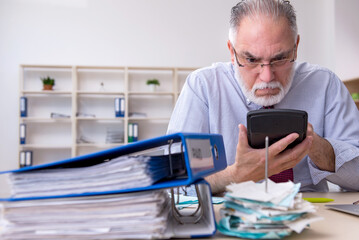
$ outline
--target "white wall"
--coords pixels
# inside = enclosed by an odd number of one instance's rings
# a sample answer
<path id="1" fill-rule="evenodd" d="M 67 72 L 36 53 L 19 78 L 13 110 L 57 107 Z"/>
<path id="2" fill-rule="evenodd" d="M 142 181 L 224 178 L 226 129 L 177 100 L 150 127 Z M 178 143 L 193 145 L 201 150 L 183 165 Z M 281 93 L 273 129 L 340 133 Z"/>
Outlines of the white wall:
<path id="1" fill-rule="evenodd" d="M 17 168 L 18 120 L 18 64 L 93 65 L 162 66 L 171 66 L 196 67 L 205 66 L 217 61 L 229 61 L 229 55 L 226 46 L 228 23 L 230 9 L 238 0 L 78 0 L 0 0 L 0 104 L 1 109 L 0 136 L 0 170 Z M 348 0 L 341 8 L 339 16 L 335 15 L 334 7 L 339 4 L 339 0 L 292 0 L 297 10 L 299 30 L 301 38 L 299 61 L 307 60 L 336 70 L 335 60 L 338 56 L 350 56 L 340 58 L 340 60 L 357 62 L 358 56 L 350 51 L 357 48 L 358 28 L 340 28 L 340 40 L 344 43 L 339 55 L 336 51 L 335 16 L 341 19 L 340 23 L 346 26 L 346 10 L 355 13 L 350 4 L 359 5 L 353 0 Z M 338 68 L 340 72 L 339 76 L 359 76 L 358 70 L 352 69 L 348 71 L 342 63 Z M 358 21 L 357 13 L 350 22 Z M 356 40 L 346 39 L 355 36 Z"/>
<path id="2" fill-rule="evenodd" d="M 336 72 L 342 79 L 350 79 L 359 77 L 359 16 L 358 12 L 359 8 L 359 0 L 353 0 L 339 1 L 339 0 L 335 2 L 335 18 L 336 46 L 335 50 Z"/>
<path id="3" fill-rule="evenodd" d="M 295 1 L 291 1 L 297 12 L 298 30 L 301 38 L 299 46 L 298 61 L 306 61 L 314 64 L 318 64 L 329 68 L 330 69 L 335 70 L 335 62 L 333 61 L 335 54 L 332 50 L 335 46 L 334 19 L 334 0 L 311 0 L 313 1 L 305 0 L 299 0 Z"/>

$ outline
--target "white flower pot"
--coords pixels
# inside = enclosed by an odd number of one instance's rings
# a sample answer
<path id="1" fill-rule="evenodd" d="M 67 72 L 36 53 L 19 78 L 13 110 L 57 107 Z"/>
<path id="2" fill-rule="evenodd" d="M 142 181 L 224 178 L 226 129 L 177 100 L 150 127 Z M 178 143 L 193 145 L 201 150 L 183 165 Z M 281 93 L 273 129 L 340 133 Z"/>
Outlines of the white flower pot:
<path id="1" fill-rule="evenodd" d="M 153 84 L 149 84 L 150 90 L 152 92 L 156 92 L 157 90 L 157 85 Z"/>

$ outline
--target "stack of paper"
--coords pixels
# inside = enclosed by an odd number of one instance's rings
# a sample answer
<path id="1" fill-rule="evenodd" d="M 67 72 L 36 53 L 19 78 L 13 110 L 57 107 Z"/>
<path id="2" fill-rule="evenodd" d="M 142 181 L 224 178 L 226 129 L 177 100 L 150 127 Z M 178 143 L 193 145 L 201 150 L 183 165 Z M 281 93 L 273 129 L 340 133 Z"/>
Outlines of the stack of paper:
<path id="1" fill-rule="evenodd" d="M 124 143 L 124 131 L 122 129 L 116 130 L 118 129 L 107 129 L 106 136 L 106 143 Z"/>
<path id="2" fill-rule="evenodd" d="M 142 239 L 167 238 L 166 229 L 170 210 L 168 193 L 164 190 L 157 190 L 151 191 L 112 195 L 102 195 L 89 197 L 71 198 L 57 198 L 38 200 L 1 202 L 0 207 L 0 239 L 6 240 L 15 239 L 84 239 L 88 240 L 93 239 Z"/>
<path id="3" fill-rule="evenodd" d="M 52 169 L 34 170 L 26 172 L 12 173 L 9 176 L 12 191 L 11 196 L 14 198 L 20 198 L 77 194 L 88 193 L 92 193 L 126 189 L 147 187 L 160 180 L 170 175 L 169 163 L 168 156 L 147 156 L 142 155 L 138 156 L 123 156 L 95 165 L 84 167 L 56 168 Z M 172 159 L 175 165 L 175 160 L 179 161 L 180 158 L 173 154 Z"/>
<path id="4" fill-rule="evenodd" d="M 265 182 L 259 183 L 255 183 L 251 181 L 227 186 L 227 192 L 225 196 L 225 208 L 221 209 L 221 219 L 219 225 L 219 231 L 224 234 L 243 238 L 258 239 L 279 239 L 292 233 L 292 231 L 299 233 L 310 223 L 322 219 L 314 214 L 315 208 L 312 204 L 302 199 L 301 193 L 298 193 L 301 183 L 295 184 L 291 182 L 281 183 L 274 183 L 268 179 L 268 192 L 265 191 Z"/>

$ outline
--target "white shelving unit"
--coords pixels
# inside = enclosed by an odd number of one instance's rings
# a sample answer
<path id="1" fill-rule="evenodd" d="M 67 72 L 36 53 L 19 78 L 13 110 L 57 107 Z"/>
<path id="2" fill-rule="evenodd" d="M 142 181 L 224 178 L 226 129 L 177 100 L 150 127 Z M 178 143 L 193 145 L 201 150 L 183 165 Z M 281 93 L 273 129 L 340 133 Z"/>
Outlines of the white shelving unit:
<path id="1" fill-rule="evenodd" d="M 348 89 L 350 93 L 359 93 L 359 78 L 356 78 L 352 79 L 344 80 L 343 82 L 346 86 Z M 359 111 L 359 100 L 355 100 L 356 105 Z"/>
<path id="2" fill-rule="evenodd" d="M 19 144 L 19 159 L 23 151 L 32 151 L 32 165 L 36 165 L 77 156 L 128 143 L 128 123 L 138 123 L 138 140 L 147 139 L 165 134 L 172 111 L 186 78 L 196 68 L 156 67 L 142 67 L 70 66 L 27 65 L 20 65 L 20 83 L 19 96 L 27 98 L 27 116 L 19 118 L 19 124 L 26 124 L 26 144 Z M 115 117 L 114 100 L 120 97 L 125 98 L 125 117 Z M 42 83 L 40 78 L 49 76 L 55 79 L 54 90 L 50 91 L 42 90 Z M 146 80 L 156 78 L 161 82 L 159 88 L 153 93 L 146 84 Z M 120 134 L 123 141 L 117 141 L 113 143 L 106 142 L 107 132 L 115 132 Z M 60 118 L 52 118 L 51 112 L 65 116 Z"/>

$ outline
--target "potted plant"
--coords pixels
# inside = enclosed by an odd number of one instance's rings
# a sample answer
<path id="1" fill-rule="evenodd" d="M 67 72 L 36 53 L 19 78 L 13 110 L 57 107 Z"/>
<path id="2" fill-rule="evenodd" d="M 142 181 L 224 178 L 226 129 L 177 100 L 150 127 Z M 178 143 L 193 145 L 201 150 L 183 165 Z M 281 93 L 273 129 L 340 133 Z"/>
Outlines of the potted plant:
<path id="1" fill-rule="evenodd" d="M 55 80 L 54 78 L 50 78 L 49 76 L 41 78 L 40 78 L 43 84 L 43 90 L 53 90 L 53 86 L 55 85 Z"/>
<path id="2" fill-rule="evenodd" d="M 154 78 L 155 79 L 148 79 L 146 83 L 149 87 L 150 86 L 152 91 L 155 92 L 158 85 L 159 87 L 160 83 L 159 80 Z"/>

